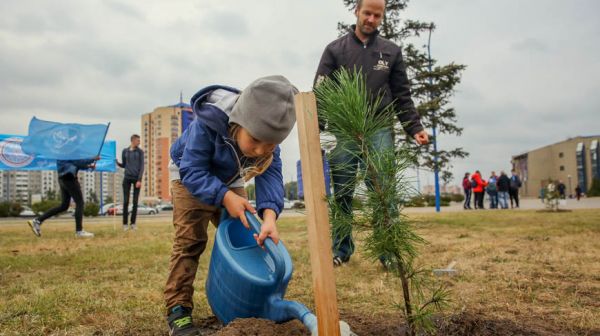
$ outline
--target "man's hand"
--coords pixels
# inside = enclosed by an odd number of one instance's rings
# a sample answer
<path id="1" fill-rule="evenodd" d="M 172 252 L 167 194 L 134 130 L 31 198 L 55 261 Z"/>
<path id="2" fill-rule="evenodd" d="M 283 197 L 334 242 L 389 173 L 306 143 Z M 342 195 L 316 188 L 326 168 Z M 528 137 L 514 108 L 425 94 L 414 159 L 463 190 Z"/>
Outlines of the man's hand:
<path id="1" fill-rule="evenodd" d="M 425 145 L 429 143 L 429 138 L 427 132 L 424 130 L 422 130 L 414 135 L 414 138 L 418 144 L 423 145 Z"/>
<path id="2" fill-rule="evenodd" d="M 230 190 L 225 193 L 223 200 L 223 205 L 226 209 L 231 217 L 235 218 L 239 218 L 247 229 L 251 229 L 244 213 L 247 210 L 254 214 L 256 213 L 256 211 L 246 198 L 240 196 Z"/>
<path id="3" fill-rule="evenodd" d="M 254 234 L 254 238 L 255 238 L 259 246 L 264 247 L 264 242 L 267 237 L 270 237 L 277 245 L 279 241 L 279 237 L 276 225 L 276 214 L 273 210 L 269 209 L 265 209 L 263 213 L 263 219 L 264 217 L 263 223 L 261 226 L 261 230 L 260 234 Z"/>
<path id="4" fill-rule="evenodd" d="M 141 181 L 137 181 L 135 185 L 135 188 L 139 189 L 140 187 L 141 189 Z"/>

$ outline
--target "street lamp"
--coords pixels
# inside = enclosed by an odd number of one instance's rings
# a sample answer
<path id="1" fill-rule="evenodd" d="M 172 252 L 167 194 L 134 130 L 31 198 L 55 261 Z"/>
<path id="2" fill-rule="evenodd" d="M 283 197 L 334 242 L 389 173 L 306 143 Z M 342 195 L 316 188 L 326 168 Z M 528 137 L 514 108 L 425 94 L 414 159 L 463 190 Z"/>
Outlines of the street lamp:
<path id="1" fill-rule="evenodd" d="M 436 212 L 440 212 L 440 199 L 439 176 L 438 158 L 437 147 L 437 133 L 435 121 L 432 121 L 432 131 L 434 154 L 434 173 L 435 195 L 435 202 Z M 429 76 L 429 83 L 432 88 L 433 82 L 431 74 L 432 72 L 432 67 L 431 54 L 430 47 L 431 35 L 433 28 L 433 24 L 431 24 L 429 28 L 429 34 L 427 47 L 428 53 L 428 67 L 430 75 Z M 433 100 L 433 95 L 430 90 L 430 99 Z"/>

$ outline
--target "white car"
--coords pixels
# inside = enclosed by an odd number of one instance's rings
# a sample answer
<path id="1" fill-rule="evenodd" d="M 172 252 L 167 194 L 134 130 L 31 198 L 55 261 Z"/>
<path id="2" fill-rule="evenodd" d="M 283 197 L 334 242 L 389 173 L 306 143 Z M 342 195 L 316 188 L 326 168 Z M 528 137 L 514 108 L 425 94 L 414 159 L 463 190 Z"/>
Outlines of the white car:
<path id="1" fill-rule="evenodd" d="M 139 204 L 137 210 L 137 214 L 140 215 L 153 215 L 158 213 L 158 210 L 155 208 Z M 123 213 L 123 205 L 120 204 L 116 206 L 116 214 L 115 213 L 115 207 L 113 207 L 107 212 L 109 215 L 122 215 Z M 132 209 L 132 205 L 129 205 L 129 213 L 131 213 Z"/>
<path id="2" fill-rule="evenodd" d="M 284 209 L 292 209 L 292 208 L 294 204 L 295 203 L 286 198 L 284 198 Z"/>
<path id="3" fill-rule="evenodd" d="M 27 206 L 22 206 L 22 210 L 19 215 L 21 217 L 35 217 L 36 215 L 34 211 L 32 209 Z"/>

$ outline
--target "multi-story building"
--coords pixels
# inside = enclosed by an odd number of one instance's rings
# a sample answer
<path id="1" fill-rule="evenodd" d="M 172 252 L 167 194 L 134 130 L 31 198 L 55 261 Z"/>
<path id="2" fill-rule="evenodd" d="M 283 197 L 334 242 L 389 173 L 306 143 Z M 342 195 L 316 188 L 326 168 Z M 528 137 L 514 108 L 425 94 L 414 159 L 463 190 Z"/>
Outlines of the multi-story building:
<path id="1" fill-rule="evenodd" d="M 182 134 L 182 119 L 186 113 L 192 113 L 190 105 L 183 103 L 180 97 L 180 102 L 174 105 L 156 108 L 152 113 L 143 114 L 141 122 L 141 146 L 145 154 L 145 161 L 144 159 L 145 170 L 142 183 L 142 198 L 149 201 L 164 200 L 171 200 L 169 181 L 168 165 L 170 160 L 169 151 L 171 144 Z"/>
<path id="2" fill-rule="evenodd" d="M 572 195 L 576 186 L 580 185 L 584 193 L 590 188 L 593 178 L 600 178 L 600 149 L 599 145 L 600 135 L 596 136 L 580 136 L 533 150 L 528 152 L 513 156 L 512 164 L 523 183 L 521 190 L 522 195 L 530 197 L 537 197 L 540 193 L 540 189 L 546 186 L 549 180 L 556 181 L 561 181 L 567 186 L 567 194 Z"/>
<path id="3" fill-rule="evenodd" d="M 37 202 L 46 197 L 49 191 L 54 191 L 57 198 L 61 198 L 58 182 L 57 173 L 54 169 L 47 171 L 0 171 L 0 201 L 7 201 L 18 202 L 24 204 L 29 204 Z M 121 202 L 123 198 L 122 188 L 123 170 L 119 168 L 116 173 L 102 172 L 80 171 L 78 175 L 78 179 L 80 183 L 83 197 L 86 202 L 90 199 L 91 194 L 94 192 L 99 203 L 102 194 L 105 201 L 108 196 L 117 202 Z"/>

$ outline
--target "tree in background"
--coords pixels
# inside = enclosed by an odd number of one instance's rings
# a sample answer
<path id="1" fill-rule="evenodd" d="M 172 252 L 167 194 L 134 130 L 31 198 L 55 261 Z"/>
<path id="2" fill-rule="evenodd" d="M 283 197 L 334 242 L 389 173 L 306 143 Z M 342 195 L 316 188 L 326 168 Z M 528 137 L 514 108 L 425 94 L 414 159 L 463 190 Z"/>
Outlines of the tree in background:
<path id="1" fill-rule="evenodd" d="M 248 200 L 254 200 L 256 199 L 255 188 L 255 184 L 248 184 L 245 188 L 246 193 L 248 197 Z"/>
<path id="2" fill-rule="evenodd" d="M 98 197 L 96 193 L 93 189 L 89 189 L 88 197 L 87 201 L 93 203 L 99 203 L 98 201 Z"/>
<path id="3" fill-rule="evenodd" d="M 437 65 L 437 60 L 428 58 L 426 46 L 418 47 L 408 41 L 409 38 L 419 37 L 423 34 L 435 30 L 435 24 L 406 19 L 401 20 L 401 12 L 406 9 L 409 0 L 387 0 L 385 16 L 380 27 L 380 36 L 390 40 L 402 46 L 404 60 L 407 67 L 407 73 L 411 81 L 412 96 L 424 127 L 429 131 L 434 125 L 437 129 L 438 139 L 441 134 L 460 136 L 464 128 L 458 126 L 455 109 L 449 106 L 451 98 L 454 94 L 455 86 L 460 83 L 461 75 L 467 66 L 452 62 L 446 65 Z M 461 147 L 450 149 L 437 149 L 437 153 L 433 151 L 433 139 L 426 145 L 419 145 L 409 139 L 402 139 L 398 136 L 395 141 L 408 143 L 411 149 L 418 154 L 415 158 L 415 164 L 434 170 L 435 166 L 434 155 L 438 155 L 438 166 L 442 183 L 447 184 L 451 182 L 453 178 L 451 171 L 453 159 L 467 157 L 468 153 Z M 338 29 L 342 35 L 350 29 L 348 24 L 338 23 Z M 356 0 L 342 0 L 346 6 L 353 11 L 356 5 Z M 397 121 L 395 127 L 397 135 L 403 129 Z"/>
<path id="4" fill-rule="evenodd" d="M 47 190 L 43 198 L 43 200 L 54 201 L 54 200 L 58 200 L 57 194 L 55 190 L 51 189 Z"/>
<path id="5" fill-rule="evenodd" d="M 104 200 L 105 205 L 106 204 L 115 202 L 114 201 L 113 198 L 110 196 L 106 196 Z"/>
<path id="6" fill-rule="evenodd" d="M 293 181 L 285 183 L 284 188 L 286 197 L 290 200 L 294 200 L 298 199 L 298 185 L 297 181 Z"/>

